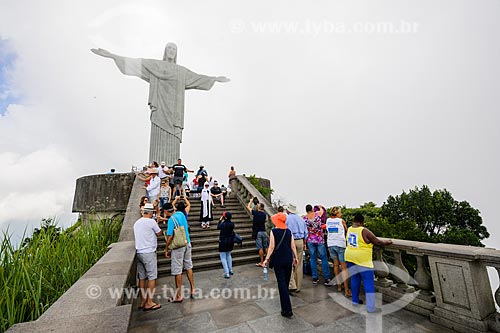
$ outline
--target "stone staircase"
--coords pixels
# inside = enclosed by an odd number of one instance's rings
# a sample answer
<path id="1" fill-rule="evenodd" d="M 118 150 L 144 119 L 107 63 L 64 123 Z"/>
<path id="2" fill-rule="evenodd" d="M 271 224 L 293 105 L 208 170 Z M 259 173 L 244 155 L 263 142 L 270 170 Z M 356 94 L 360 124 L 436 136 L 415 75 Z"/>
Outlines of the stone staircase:
<path id="1" fill-rule="evenodd" d="M 232 220 L 235 224 L 235 230 L 243 239 L 243 247 L 236 244 L 232 252 L 233 266 L 251 263 L 259 261 L 258 253 L 255 247 L 255 241 L 251 239 L 252 229 L 252 221 L 247 211 L 236 198 L 227 198 L 225 201 L 225 208 L 221 208 L 219 204 L 213 210 L 213 215 L 214 219 L 211 223 L 210 229 L 202 229 L 199 222 L 199 217 L 201 206 L 201 201 L 197 198 L 190 198 L 191 208 L 188 218 L 188 223 L 190 227 L 190 235 L 192 246 L 193 271 L 207 270 L 220 268 L 222 273 L 222 265 L 220 261 L 218 249 L 219 230 L 217 230 L 217 223 L 223 211 L 230 211 L 232 214 Z M 170 259 L 166 259 L 164 255 L 165 243 L 165 238 L 161 235 L 158 239 L 158 248 L 157 252 L 158 264 L 158 272 L 159 276 L 170 275 Z M 166 224 L 160 224 L 161 229 L 166 231 Z"/>

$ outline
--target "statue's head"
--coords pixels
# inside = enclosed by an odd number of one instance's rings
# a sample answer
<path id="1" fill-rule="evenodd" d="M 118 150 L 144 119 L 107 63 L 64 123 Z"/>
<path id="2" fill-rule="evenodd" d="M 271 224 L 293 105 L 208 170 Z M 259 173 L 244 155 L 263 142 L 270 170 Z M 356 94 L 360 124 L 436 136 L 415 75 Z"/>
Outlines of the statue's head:
<path id="1" fill-rule="evenodd" d="M 177 45 L 174 43 L 168 43 L 165 48 L 163 59 L 165 61 L 176 63 L 177 55 Z"/>

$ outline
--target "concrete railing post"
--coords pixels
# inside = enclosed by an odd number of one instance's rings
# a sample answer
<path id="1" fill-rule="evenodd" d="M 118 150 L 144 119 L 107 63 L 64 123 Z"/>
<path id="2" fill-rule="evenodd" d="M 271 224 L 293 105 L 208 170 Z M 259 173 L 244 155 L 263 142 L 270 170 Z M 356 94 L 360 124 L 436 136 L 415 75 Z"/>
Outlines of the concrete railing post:
<path id="1" fill-rule="evenodd" d="M 417 265 L 417 269 L 415 273 L 414 278 L 416 282 L 419 289 L 420 289 L 419 294 L 426 297 L 431 296 L 430 300 L 435 298 L 433 295 L 433 287 L 432 278 L 430 273 L 425 264 L 424 256 L 420 254 L 416 255 Z"/>
<path id="2" fill-rule="evenodd" d="M 396 286 L 391 286 L 395 291 L 403 293 L 410 293 L 415 291 L 414 287 L 408 285 L 411 279 L 411 277 L 403 263 L 400 250 L 392 249 L 388 249 L 386 250 L 393 253 L 395 263 L 394 264 L 398 272 L 392 272 L 392 270 L 396 270 L 391 268 L 391 273 L 392 279 L 396 282 Z"/>
<path id="3" fill-rule="evenodd" d="M 378 247 L 375 247 L 374 249 L 376 257 L 376 261 L 374 263 L 374 268 L 377 279 L 375 282 L 376 285 L 382 287 L 390 287 L 393 283 L 391 280 L 387 279 L 390 273 L 389 268 L 385 262 L 383 258 L 382 252 L 382 248 Z"/>

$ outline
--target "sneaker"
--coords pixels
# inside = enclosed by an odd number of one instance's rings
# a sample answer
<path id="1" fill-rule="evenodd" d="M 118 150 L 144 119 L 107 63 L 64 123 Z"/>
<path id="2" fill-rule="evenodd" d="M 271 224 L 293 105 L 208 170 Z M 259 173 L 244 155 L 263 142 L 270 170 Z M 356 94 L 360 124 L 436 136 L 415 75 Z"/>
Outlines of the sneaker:
<path id="1" fill-rule="evenodd" d="M 368 314 L 374 314 L 381 313 L 382 311 L 382 309 L 380 308 L 375 308 L 375 310 L 371 311 L 367 311 Z"/>
<path id="2" fill-rule="evenodd" d="M 230 277 L 230 275 L 228 274 L 224 274 L 224 278 L 227 279 L 231 278 Z"/>
<path id="3" fill-rule="evenodd" d="M 330 279 L 325 279 L 324 286 L 329 287 L 331 287 L 332 286 L 331 281 Z"/>
<path id="4" fill-rule="evenodd" d="M 364 301 L 360 299 L 358 302 L 359 303 L 354 303 L 353 301 L 352 305 L 355 307 L 357 307 L 365 303 L 362 302 Z"/>
<path id="5" fill-rule="evenodd" d="M 232 271 L 229 272 L 230 275 L 234 275 L 234 272 Z"/>
<path id="6" fill-rule="evenodd" d="M 312 282 L 313 284 L 317 284 L 319 280 L 318 278 L 313 278 Z"/>

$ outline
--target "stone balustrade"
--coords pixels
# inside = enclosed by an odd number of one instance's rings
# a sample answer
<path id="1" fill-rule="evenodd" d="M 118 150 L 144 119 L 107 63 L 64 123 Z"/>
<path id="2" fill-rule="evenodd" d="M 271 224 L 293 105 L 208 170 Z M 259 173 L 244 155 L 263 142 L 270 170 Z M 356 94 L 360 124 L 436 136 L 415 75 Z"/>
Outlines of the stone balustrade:
<path id="1" fill-rule="evenodd" d="M 247 206 L 249 201 L 254 197 L 258 198 L 259 202 L 264 203 L 265 207 L 264 210 L 269 217 L 277 213 L 277 211 L 272 205 L 267 198 L 264 197 L 250 182 L 244 175 L 239 175 L 231 179 L 231 195 L 235 195 L 242 205 Z M 269 231 L 273 226 L 273 225 L 269 218 L 266 224 L 266 230 Z"/>
<path id="2" fill-rule="evenodd" d="M 375 261 L 376 288 L 378 292 L 382 293 L 384 301 L 392 302 L 405 296 L 412 300 L 406 305 L 406 309 L 429 317 L 431 321 L 460 332 L 484 332 L 490 330 L 500 332 L 499 315 L 496 310 L 495 301 L 500 307 L 500 287 L 493 295 L 486 267 L 494 267 L 500 276 L 500 251 L 494 249 L 446 244 L 436 244 L 412 241 L 398 240 L 393 240 L 393 244 L 386 247 L 374 247 Z M 415 272 L 412 277 L 408 271 L 403 260 L 403 254 L 407 258 L 415 257 L 416 266 L 412 268 Z"/>

